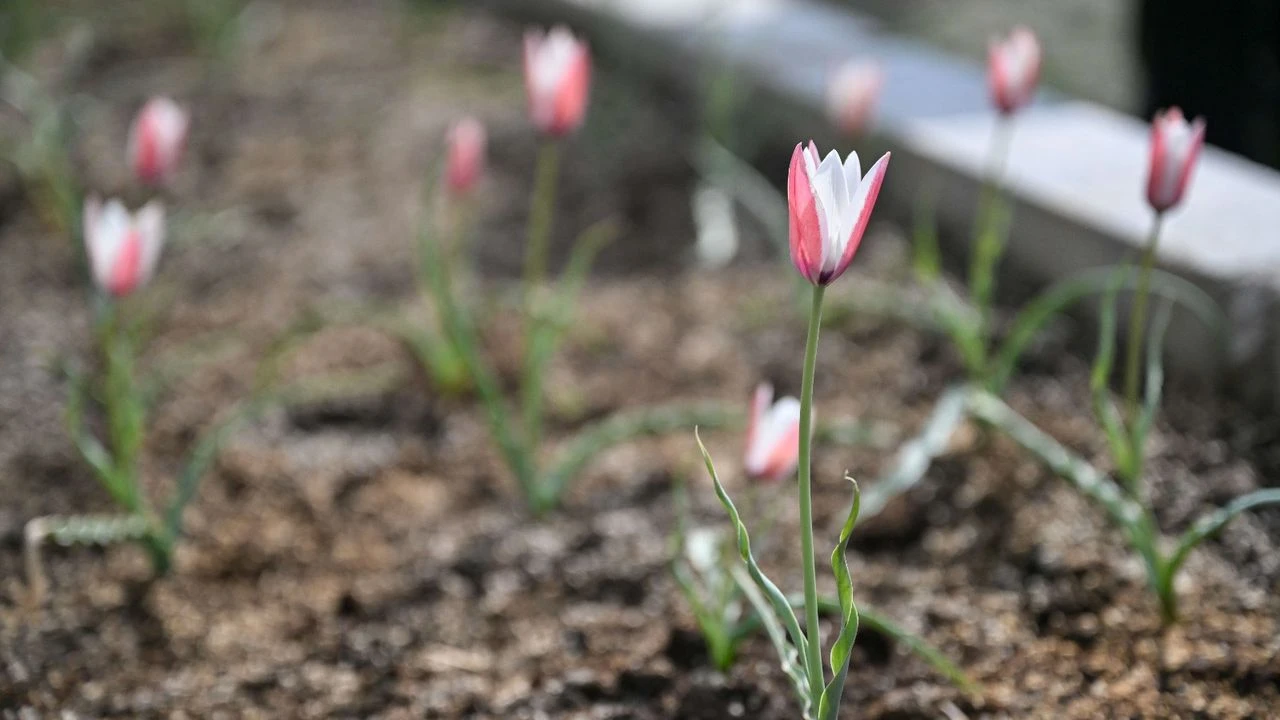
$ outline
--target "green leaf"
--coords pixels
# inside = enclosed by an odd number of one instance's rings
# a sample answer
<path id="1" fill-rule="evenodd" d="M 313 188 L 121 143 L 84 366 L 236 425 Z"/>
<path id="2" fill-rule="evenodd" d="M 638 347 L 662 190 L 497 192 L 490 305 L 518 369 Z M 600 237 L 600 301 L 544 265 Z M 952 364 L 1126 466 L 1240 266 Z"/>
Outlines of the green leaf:
<path id="1" fill-rule="evenodd" d="M 909 491 L 921 481 L 934 459 L 946 451 L 954 434 L 966 417 L 966 400 L 971 388 L 967 386 L 955 386 L 944 392 L 921 433 L 902 447 L 897 454 L 893 468 L 889 474 L 880 479 L 863 494 L 861 511 L 864 517 L 876 516 L 894 498 Z"/>
<path id="2" fill-rule="evenodd" d="M 483 407 L 491 435 L 498 446 L 509 469 L 514 475 L 526 499 L 531 503 L 535 501 L 536 472 L 534 451 L 518 438 L 512 427 L 496 374 L 481 356 L 478 337 L 469 314 L 454 296 L 438 245 L 432 235 L 430 223 L 424 219 L 420 226 L 418 240 L 420 268 L 435 302 L 441 325 L 470 373 Z M 425 197 L 430 198 L 434 188 L 435 179 L 441 175 L 438 158 L 430 167 Z"/>
<path id="3" fill-rule="evenodd" d="M 736 532 L 738 550 L 751 578 L 759 589 L 764 593 L 772 609 L 774 617 L 782 623 L 790 637 L 793 648 L 800 658 L 807 655 L 808 641 L 786 597 L 759 567 L 751 552 L 749 534 L 734 504 L 719 479 L 710 455 L 695 428 L 695 437 L 718 497 L 728 513 Z M 780 660 L 786 665 L 787 658 L 781 656 Z M 808 682 L 806 678 L 805 685 L 807 695 Z"/>
<path id="4" fill-rule="evenodd" d="M 1118 292 L 1124 280 L 1125 267 L 1117 267 L 1111 271 L 1108 287 L 1100 307 L 1098 350 L 1091 372 L 1090 380 L 1091 398 L 1095 415 L 1102 427 L 1118 469 L 1127 486 L 1131 486 L 1135 481 L 1137 459 L 1136 455 L 1137 449 L 1131 445 L 1131 437 L 1124 427 L 1124 421 L 1111 397 L 1109 385 L 1115 354 Z"/>
<path id="5" fill-rule="evenodd" d="M 912 265 L 918 284 L 931 285 L 939 279 L 941 272 L 941 253 L 939 247 L 936 213 L 936 189 L 931 183 L 918 193 L 914 217 L 912 237 Z"/>
<path id="6" fill-rule="evenodd" d="M 565 329 L 569 326 L 574 305 L 581 291 L 593 261 L 598 252 L 616 236 L 618 227 L 611 221 L 602 221 L 585 230 L 575 243 L 571 256 L 559 282 L 558 290 L 550 307 L 545 308 L 545 314 L 529 307 L 529 320 L 533 325 L 528 334 L 528 340 L 531 344 L 526 353 L 526 364 L 522 380 L 522 406 L 524 427 L 531 452 L 537 452 L 541 442 L 543 383 L 547 366 L 557 347 Z"/>
<path id="7" fill-rule="evenodd" d="M 1268 488 L 1253 492 L 1237 498 L 1227 505 L 1200 518 L 1182 535 L 1175 549 L 1165 564 L 1165 571 L 1167 579 L 1170 584 L 1191 551 L 1202 542 L 1220 531 L 1241 513 L 1257 507 L 1280 504 L 1280 488 Z"/>
<path id="8" fill-rule="evenodd" d="M 165 515 L 165 530 L 170 540 L 181 536 L 183 511 L 195 495 L 200 481 L 222 445 L 235 431 L 258 416 L 266 405 L 268 398 L 264 396 L 243 404 L 232 411 L 231 416 L 203 434 L 190 453 L 185 468 L 179 478 Z"/>
<path id="9" fill-rule="evenodd" d="M 1172 312 L 1172 302 L 1165 302 L 1158 310 L 1152 324 L 1148 339 L 1145 395 L 1142 411 L 1133 428 L 1131 446 L 1133 447 L 1139 469 L 1135 474 L 1141 475 L 1142 460 L 1145 456 L 1146 441 L 1160 405 L 1164 380 L 1163 361 L 1164 339 L 1169 326 Z"/>
<path id="10" fill-rule="evenodd" d="M 809 696 L 808 678 L 803 664 L 801 652 L 787 640 L 787 633 L 775 612 L 774 608 L 761 592 L 748 570 L 740 564 L 730 568 L 731 575 L 754 610 L 754 616 L 763 627 L 779 658 L 781 668 L 790 681 L 801 708 L 801 716 L 807 720 L 812 720 L 812 702 Z M 742 633 L 737 633 L 734 639 L 741 639 Z M 804 608 L 802 599 L 799 608 Z"/>
<path id="11" fill-rule="evenodd" d="M 1134 267 L 1123 266 L 1119 268 L 1107 267 L 1095 268 L 1068 276 L 1052 284 L 1030 301 L 1016 316 L 1010 330 L 988 372 L 988 388 L 996 392 L 1003 389 L 1012 375 L 1023 352 L 1053 318 L 1084 298 L 1094 295 L 1104 295 L 1112 290 L 1118 272 L 1122 274 L 1121 285 L 1115 289 L 1131 288 L 1138 282 Z M 1226 322 L 1221 311 L 1211 297 L 1197 286 L 1171 273 L 1153 268 L 1151 278 L 1151 292 L 1175 301 L 1191 310 L 1204 325 L 1221 333 L 1225 331 Z"/>
<path id="12" fill-rule="evenodd" d="M 963 691 L 967 693 L 979 693 L 980 689 L 961 669 L 951 662 L 936 648 L 919 636 L 894 623 L 886 617 L 868 608 L 858 608 L 859 621 L 862 625 L 881 633 L 900 643 L 923 660 L 935 670 Z"/>
<path id="13" fill-rule="evenodd" d="M 1036 457 L 1051 470 L 1069 482 L 1084 494 L 1100 504 L 1120 527 L 1131 530 L 1142 523 L 1144 512 L 1140 505 L 1126 495 L 1117 483 L 1035 426 L 990 392 L 974 391 L 968 398 L 969 411 L 975 416 L 1007 434 L 1013 440 Z"/>
<path id="14" fill-rule="evenodd" d="M 566 448 L 559 453 L 557 461 L 538 483 L 536 506 L 539 512 L 549 510 L 557 505 L 569 485 L 592 459 L 610 447 L 642 437 L 687 430 L 695 426 L 710 427 L 721 427 L 736 421 L 739 413 L 716 403 L 715 404 L 663 406 L 620 412 L 578 433 Z"/>
<path id="15" fill-rule="evenodd" d="M 852 477 L 846 476 L 853 486 L 854 497 L 850 510 L 831 558 L 831 566 L 836 579 L 837 595 L 840 607 L 840 630 L 828 656 L 834 677 L 825 687 L 819 702 L 818 720 L 837 720 L 849 667 L 850 657 L 859 626 L 859 615 L 853 599 L 852 579 L 847 566 L 846 546 L 858 518 L 861 496 L 857 483 Z"/>

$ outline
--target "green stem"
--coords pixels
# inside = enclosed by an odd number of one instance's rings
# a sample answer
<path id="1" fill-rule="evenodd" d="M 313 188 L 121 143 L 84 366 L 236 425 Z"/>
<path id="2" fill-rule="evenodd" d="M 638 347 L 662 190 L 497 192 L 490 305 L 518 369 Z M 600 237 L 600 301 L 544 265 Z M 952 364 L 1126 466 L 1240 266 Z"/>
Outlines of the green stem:
<path id="1" fill-rule="evenodd" d="M 975 219 L 969 278 L 972 303 L 978 314 L 978 334 L 982 341 L 982 349 L 984 356 L 994 288 L 994 272 L 1003 250 L 1003 234 L 995 224 L 999 219 L 1000 190 L 1011 143 L 1013 126 L 1012 120 L 1002 116 L 996 121 L 988 155 L 986 176 L 983 185 L 979 209 Z"/>
<path id="2" fill-rule="evenodd" d="M 822 662 L 819 617 L 819 602 L 816 578 L 816 564 L 814 549 L 811 485 L 812 463 L 812 409 L 816 354 L 820 332 L 824 286 L 816 285 L 813 289 L 803 368 L 801 401 L 799 458 L 799 481 L 798 485 L 800 516 L 807 642 L 805 663 L 814 708 L 824 692 L 824 676 Z"/>
<path id="3" fill-rule="evenodd" d="M 524 375 L 521 385 L 521 399 L 522 417 L 527 446 L 531 452 L 536 453 L 541 442 L 542 383 L 529 376 L 538 371 L 536 341 L 542 321 L 537 305 L 538 293 L 546 278 L 549 240 L 554 215 L 559 161 L 558 146 L 555 141 L 547 141 L 542 145 L 538 156 L 526 242 L 526 255 L 524 273 L 524 304 L 525 320 Z"/>
<path id="4" fill-rule="evenodd" d="M 1142 339 L 1145 329 L 1150 282 L 1156 254 L 1164 213 L 1157 212 L 1153 221 L 1148 239 L 1143 251 L 1137 284 L 1135 291 L 1126 347 L 1125 386 L 1125 404 L 1127 420 L 1131 426 L 1135 425 L 1140 414 L 1139 399 L 1139 370 L 1143 343 Z M 1134 452 L 1141 453 L 1143 449 L 1135 447 Z"/>

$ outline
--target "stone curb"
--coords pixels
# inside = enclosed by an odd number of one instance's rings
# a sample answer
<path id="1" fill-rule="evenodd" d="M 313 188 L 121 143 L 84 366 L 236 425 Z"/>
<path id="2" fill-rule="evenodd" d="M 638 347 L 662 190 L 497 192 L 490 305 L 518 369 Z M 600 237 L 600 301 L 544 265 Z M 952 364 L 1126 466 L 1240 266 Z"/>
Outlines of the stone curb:
<path id="1" fill-rule="evenodd" d="M 637 68 L 696 90 L 701 76 L 690 68 L 731 66 L 775 102 L 770 109 L 798 139 L 836 140 L 823 117 L 826 81 L 844 59 L 863 57 L 880 61 L 887 77 L 870 144 L 891 149 L 896 155 L 883 192 L 891 215 L 909 220 L 921 186 L 935 189 L 938 219 L 948 252 L 962 253 L 979 195 L 994 118 L 988 107 L 984 68 L 917 42 L 879 32 L 874 21 L 810 0 L 482 0 L 497 10 L 533 21 L 564 20 L 585 32 L 603 49 L 634 62 Z M 1204 152 L 1185 205 L 1166 219 L 1158 264 L 1198 285 L 1219 302 L 1230 320 L 1225 336 L 1179 311 L 1169 332 L 1169 363 L 1174 370 L 1227 382 L 1227 388 L 1259 407 L 1280 408 L 1280 196 L 1280 173 L 1209 146 Z M 1148 125 L 1100 106 L 1042 91 L 1035 106 L 1017 117 L 1005 185 L 1017 207 L 1004 271 L 1039 286 L 1087 268 L 1124 262 L 1145 240 L 1151 216 L 1143 197 L 1148 147 Z"/>

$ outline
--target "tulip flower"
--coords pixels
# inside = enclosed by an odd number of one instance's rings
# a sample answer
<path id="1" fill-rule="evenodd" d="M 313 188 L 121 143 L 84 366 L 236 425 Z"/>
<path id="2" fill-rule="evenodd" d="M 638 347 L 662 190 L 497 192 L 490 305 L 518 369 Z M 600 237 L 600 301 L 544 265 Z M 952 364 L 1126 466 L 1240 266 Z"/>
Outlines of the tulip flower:
<path id="1" fill-rule="evenodd" d="M 559 137 L 576 130 L 583 121 L 587 102 L 591 65 L 588 47 L 563 26 L 557 26 L 547 33 L 537 30 L 527 30 L 524 40 L 524 74 L 532 121 L 539 130 L 550 136 Z"/>
<path id="2" fill-rule="evenodd" d="M 164 97 L 155 97 L 148 101 L 138 113 L 130 130 L 128 142 L 128 154 L 133 172 L 139 181 L 148 185 L 156 185 L 166 183 L 176 171 L 183 152 L 189 125 L 189 113 L 171 100 Z"/>
<path id="3" fill-rule="evenodd" d="M 115 297 L 125 297 L 148 282 L 153 273 L 163 243 L 164 221 L 163 208 L 158 201 L 152 201 L 132 215 L 119 200 L 111 199 L 104 205 L 94 196 L 86 201 L 84 209 L 83 233 L 94 279 L 101 290 Z"/>
<path id="4" fill-rule="evenodd" d="M 1179 108 L 1174 107 L 1156 114 L 1152 124 L 1147 200 L 1157 212 L 1163 213 L 1180 203 L 1188 185 L 1205 137 L 1206 123 L 1201 117 L 1189 123 Z"/>
<path id="5" fill-rule="evenodd" d="M 852 135 L 860 134 L 866 127 L 878 99 L 883 80 L 883 72 L 878 64 L 871 62 L 860 62 L 854 61 L 846 64 L 838 70 L 828 88 L 828 113 L 832 122 L 845 133 Z"/>
<path id="6" fill-rule="evenodd" d="M 993 101 L 999 111 L 1005 115 L 1013 114 L 1031 100 L 1038 82 L 1041 62 L 1041 50 L 1035 34 L 1025 27 L 1016 27 L 1004 41 L 992 41 L 989 47 L 988 59 L 989 65 L 989 82 Z"/>
<path id="7" fill-rule="evenodd" d="M 785 397 L 773 403 L 773 387 L 764 382 L 756 388 L 750 409 L 747 428 L 744 467 L 749 477 L 756 480 L 779 481 L 794 472 L 798 461 L 800 409 L 799 401 L 793 397 Z"/>
<path id="8" fill-rule="evenodd" d="M 484 127 L 476 118 L 466 117 L 453 125 L 448 134 L 448 148 L 446 172 L 446 186 L 454 196 L 460 197 L 468 195 L 474 190 L 484 170 L 486 150 L 486 132 Z"/>
<path id="9" fill-rule="evenodd" d="M 793 153 L 788 176 L 788 198 L 791 258 L 800 274 L 815 285 L 827 286 L 845 272 L 860 243 L 880 189 L 890 156 L 887 152 L 862 176 L 857 152 L 851 152 L 843 163 L 835 150 L 820 160 L 817 146 L 811 141 L 808 146 L 798 144 Z"/>

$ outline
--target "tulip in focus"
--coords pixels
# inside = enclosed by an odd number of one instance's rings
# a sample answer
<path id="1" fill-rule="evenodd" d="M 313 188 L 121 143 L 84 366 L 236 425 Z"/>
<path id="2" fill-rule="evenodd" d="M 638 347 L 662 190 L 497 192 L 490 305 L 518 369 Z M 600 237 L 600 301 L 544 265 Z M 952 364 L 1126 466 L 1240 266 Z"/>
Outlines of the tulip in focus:
<path id="1" fill-rule="evenodd" d="M 163 208 L 158 201 L 152 201 L 132 215 L 118 199 L 111 199 L 104 205 L 94 196 L 85 202 L 83 233 L 94 279 L 101 290 L 115 297 L 125 297 L 148 282 L 153 273 L 163 244 L 164 222 Z"/>
<path id="2" fill-rule="evenodd" d="M 1179 108 L 1174 107 L 1156 114 L 1152 124 L 1151 147 L 1147 196 L 1150 205 L 1158 212 L 1163 213 L 1181 202 L 1205 139 L 1206 123 L 1201 117 L 1189 123 Z"/>
<path id="3" fill-rule="evenodd" d="M 866 127 L 871 117 L 883 83 L 883 72 L 879 65 L 873 62 L 860 62 L 854 61 L 846 64 L 838 70 L 828 88 L 828 111 L 831 121 L 844 132 L 850 135 L 860 134 Z"/>
<path id="4" fill-rule="evenodd" d="M 749 478 L 777 482 L 792 474 L 795 470 L 798 462 L 800 427 L 800 405 L 798 399 L 787 396 L 773 403 L 773 387 L 766 383 L 758 386 L 753 396 L 748 420 L 744 467 Z"/>
<path id="5" fill-rule="evenodd" d="M 879 192 L 890 157 L 889 152 L 882 156 L 863 177 L 857 152 L 851 152 L 843 163 L 834 149 L 820 161 L 817 146 L 811 141 L 808 146 L 798 144 L 793 153 L 788 176 L 788 198 L 791 258 L 800 274 L 815 285 L 828 285 L 845 272 L 860 243 Z"/>
<path id="6" fill-rule="evenodd" d="M 458 197 L 469 195 L 475 188 L 484 170 L 486 151 L 486 132 L 484 127 L 476 118 L 466 117 L 453 125 L 448 134 L 448 148 L 446 172 L 446 185 L 451 194 Z"/>
<path id="7" fill-rule="evenodd" d="M 992 41 L 989 47 L 989 83 L 993 101 L 999 111 L 1006 116 L 1012 114 L 1031 101 L 1038 82 L 1041 62 L 1041 50 L 1035 34 L 1025 27 L 1016 27 L 1004 41 Z"/>
<path id="8" fill-rule="evenodd" d="M 588 47 L 563 26 L 557 26 L 547 33 L 532 29 L 526 32 L 524 40 L 524 74 L 532 121 L 539 130 L 554 137 L 563 136 L 577 129 L 583 122 L 587 102 L 591 65 Z"/>
<path id="9" fill-rule="evenodd" d="M 184 149 L 190 120 L 188 112 L 167 97 L 155 97 L 148 101 L 138 113 L 130 130 L 128 142 L 128 153 L 133 172 L 140 182 L 149 185 L 163 184 L 171 178 L 176 171 Z"/>

